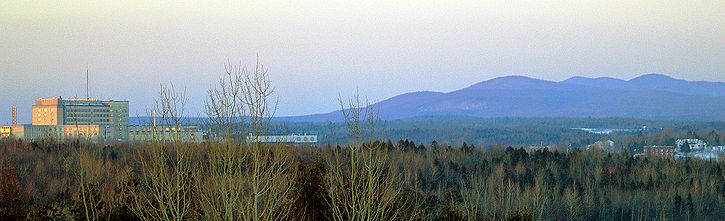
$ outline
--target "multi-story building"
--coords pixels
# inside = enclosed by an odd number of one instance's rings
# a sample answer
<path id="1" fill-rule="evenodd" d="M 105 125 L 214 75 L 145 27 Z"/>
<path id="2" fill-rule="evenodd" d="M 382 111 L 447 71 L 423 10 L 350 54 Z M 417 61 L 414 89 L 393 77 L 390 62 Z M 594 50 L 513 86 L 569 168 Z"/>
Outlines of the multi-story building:
<path id="1" fill-rule="evenodd" d="M 129 126 L 129 101 L 106 101 L 95 98 L 80 98 L 66 99 L 60 98 L 38 98 L 32 108 L 32 124 L 25 125 L 0 126 L 0 137 L 13 137 L 31 140 L 49 139 L 62 141 L 71 138 L 80 138 L 98 141 L 125 141 L 202 142 L 204 133 L 195 125 L 183 125 L 177 126 L 157 125 L 154 119 L 154 125 L 137 125 Z"/>
<path id="2" fill-rule="evenodd" d="M 646 156 L 653 157 L 659 157 L 674 158 L 675 154 L 675 148 L 672 146 L 645 146 L 644 148 L 644 152 Z"/>
<path id="3" fill-rule="evenodd" d="M 29 140 L 34 140 L 46 138 L 62 140 L 72 137 L 81 137 L 95 140 L 114 141 L 125 141 L 129 139 L 129 114 L 128 109 L 129 105 L 129 101 L 106 101 L 95 98 L 75 98 L 71 99 L 55 98 L 38 98 L 32 108 L 32 120 L 30 125 L 14 125 L 10 128 L 12 136 Z"/>
<path id="4" fill-rule="evenodd" d="M 103 134 L 99 134 L 104 140 L 117 140 L 119 141 L 128 140 L 128 119 L 129 115 L 128 108 L 129 101 L 105 101 L 95 98 L 76 98 L 72 99 L 52 98 L 38 98 L 33 108 L 32 125 L 96 125 L 103 130 Z"/>

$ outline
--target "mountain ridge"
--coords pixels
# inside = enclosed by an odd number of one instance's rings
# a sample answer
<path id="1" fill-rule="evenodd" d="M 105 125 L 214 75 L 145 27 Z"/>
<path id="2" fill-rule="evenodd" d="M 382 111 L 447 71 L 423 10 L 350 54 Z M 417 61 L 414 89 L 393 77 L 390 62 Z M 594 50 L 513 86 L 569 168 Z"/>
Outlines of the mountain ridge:
<path id="1" fill-rule="evenodd" d="M 464 88 L 445 93 L 428 91 L 408 92 L 371 105 L 380 112 L 381 119 L 390 120 L 424 116 L 446 116 L 505 117 L 628 117 L 649 119 L 724 120 L 725 114 L 725 83 L 721 82 L 689 81 L 677 79 L 661 74 L 646 74 L 628 80 L 606 77 L 592 78 L 577 76 L 561 81 L 550 81 L 519 75 L 499 77 L 476 83 Z M 342 119 L 340 110 L 327 113 L 282 118 L 291 121 L 338 121 Z"/>
<path id="2" fill-rule="evenodd" d="M 629 80 L 625 80 L 609 77 L 591 78 L 579 76 L 575 76 L 566 80 L 562 81 L 562 83 L 601 87 L 610 89 L 633 90 L 646 90 L 665 91 L 685 94 L 715 96 L 725 96 L 725 82 L 691 81 L 676 79 L 664 74 L 651 73 L 635 77 Z"/>

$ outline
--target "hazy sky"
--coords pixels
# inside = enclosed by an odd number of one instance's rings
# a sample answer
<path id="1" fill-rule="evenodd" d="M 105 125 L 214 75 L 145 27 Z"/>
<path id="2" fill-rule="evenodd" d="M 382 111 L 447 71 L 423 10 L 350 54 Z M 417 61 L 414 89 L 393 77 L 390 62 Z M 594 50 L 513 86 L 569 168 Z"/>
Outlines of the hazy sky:
<path id="1" fill-rule="evenodd" d="M 375 102 L 401 93 L 424 90 L 449 91 L 465 87 L 480 81 L 506 75 L 525 75 L 548 80 L 563 80 L 575 75 L 595 77 L 608 76 L 629 79 L 644 73 L 664 73 L 679 79 L 717 81 L 725 81 L 725 1 L 524 1 L 513 3 L 505 1 L 389 1 L 352 3 L 348 1 L 242 2 L 195 1 L 191 3 L 132 1 L 22 1 L 0 0 L 0 124 L 10 122 L 10 106 L 18 105 L 21 123 L 29 123 L 31 106 L 36 97 L 85 96 L 85 70 L 87 64 L 91 73 L 91 96 L 99 98 L 131 101 L 131 115 L 142 114 L 152 101 L 160 83 L 173 83 L 179 88 L 186 88 L 190 113 L 200 114 L 207 91 L 223 72 L 223 64 L 229 60 L 254 65 L 257 53 L 269 70 L 280 101 L 277 116 L 319 113 L 337 109 L 337 97 L 350 95 L 355 88 Z"/>

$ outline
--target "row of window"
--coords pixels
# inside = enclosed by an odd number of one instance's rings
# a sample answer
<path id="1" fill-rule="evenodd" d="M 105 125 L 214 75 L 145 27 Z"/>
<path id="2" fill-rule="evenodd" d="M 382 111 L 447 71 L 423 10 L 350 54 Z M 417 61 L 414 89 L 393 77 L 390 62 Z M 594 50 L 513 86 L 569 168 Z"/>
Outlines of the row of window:
<path id="1" fill-rule="evenodd" d="M 158 133 L 159 132 L 166 131 L 174 131 L 172 132 L 180 131 L 184 131 L 184 129 L 182 128 L 176 129 L 178 128 L 165 128 L 165 131 L 164 128 L 157 128 Z M 129 131 L 134 132 L 151 132 L 154 130 L 151 128 L 147 129 L 143 128 L 145 129 L 135 129 L 137 130 L 132 129 Z"/>
<path id="2" fill-rule="evenodd" d="M 55 119 L 53 118 L 44 118 L 38 117 L 40 118 L 37 118 L 36 122 L 39 122 L 52 121 Z"/>
<path id="3" fill-rule="evenodd" d="M 65 121 L 69 123 L 80 122 L 110 122 L 110 120 L 108 119 L 97 119 L 79 118 L 67 118 Z"/>
<path id="4" fill-rule="evenodd" d="M 87 117 L 110 117 L 110 115 L 106 114 L 71 114 L 66 116 L 70 117 L 74 117 L 72 118 L 78 117 L 76 118 Z"/>
<path id="5" fill-rule="evenodd" d="M 182 131 L 178 131 L 174 132 L 170 131 L 159 131 L 155 134 L 161 135 L 170 134 L 177 134 L 186 135 L 194 133 L 191 131 L 184 132 Z M 130 131 L 129 134 L 138 136 L 141 135 L 151 136 L 153 134 L 152 131 Z"/>
<path id="6" fill-rule="evenodd" d="M 84 112 L 111 112 L 107 109 L 84 109 L 69 108 L 65 109 L 66 114 L 67 113 Z"/>

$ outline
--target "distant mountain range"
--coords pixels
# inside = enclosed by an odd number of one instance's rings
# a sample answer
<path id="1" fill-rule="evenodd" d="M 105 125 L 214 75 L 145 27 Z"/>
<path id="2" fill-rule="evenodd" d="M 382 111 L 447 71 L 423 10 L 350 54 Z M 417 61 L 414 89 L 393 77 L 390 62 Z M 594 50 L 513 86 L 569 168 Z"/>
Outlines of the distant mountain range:
<path id="1" fill-rule="evenodd" d="M 630 80 L 624 80 L 613 78 L 599 78 L 575 77 L 558 82 L 536 79 L 524 76 L 509 76 L 496 78 L 478 83 L 469 87 L 447 93 L 433 92 L 428 91 L 407 93 L 373 104 L 383 119 L 389 120 L 423 116 L 464 116 L 487 117 L 627 117 L 648 119 L 697 120 L 714 121 L 725 120 L 725 83 L 718 82 L 689 81 L 676 79 L 660 74 L 646 74 Z M 328 113 L 294 117 L 285 117 L 277 119 L 284 121 L 338 121 L 342 118 L 340 110 Z"/>

